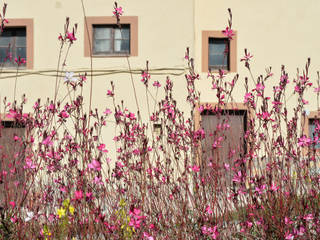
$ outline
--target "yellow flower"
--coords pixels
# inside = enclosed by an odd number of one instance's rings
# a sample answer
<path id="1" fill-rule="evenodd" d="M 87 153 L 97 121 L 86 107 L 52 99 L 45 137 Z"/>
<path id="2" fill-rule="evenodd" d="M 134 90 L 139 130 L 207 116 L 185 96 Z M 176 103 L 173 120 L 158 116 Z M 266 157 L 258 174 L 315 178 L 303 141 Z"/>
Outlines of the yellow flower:
<path id="1" fill-rule="evenodd" d="M 70 203 L 70 199 L 65 199 L 62 204 L 66 209 L 68 207 Z"/>
<path id="2" fill-rule="evenodd" d="M 61 208 L 57 210 L 57 215 L 58 213 L 60 219 L 62 217 L 65 216 L 66 212 L 64 208 Z"/>
<path id="3" fill-rule="evenodd" d="M 71 204 L 69 207 L 69 211 L 73 216 L 75 209 Z"/>

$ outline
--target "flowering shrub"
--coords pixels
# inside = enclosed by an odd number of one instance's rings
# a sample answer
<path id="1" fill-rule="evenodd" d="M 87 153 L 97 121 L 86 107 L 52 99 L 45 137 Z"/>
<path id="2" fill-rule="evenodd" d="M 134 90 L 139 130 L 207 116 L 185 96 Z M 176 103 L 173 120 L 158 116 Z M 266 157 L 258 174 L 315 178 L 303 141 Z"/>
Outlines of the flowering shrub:
<path id="1" fill-rule="evenodd" d="M 145 86 L 147 97 L 151 87 L 164 92 L 164 96 L 150 113 L 148 121 L 143 121 L 139 112 L 130 111 L 124 104 L 118 105 L 113 82 L 106 92 L 106 97 L 112 98 L 114 105 L 106 107 L 104 111 L 95 110 L 85 111 L 82 92 L 87 83 L 86 73 L 78 75 L 68 71 L 63 77 L 57 74 L 54 99 L 43 100 L 39 98 L 33 105 L 34 113 L 24 114 L 25 95 L 21 103 L 4 101 L 6 117 L 14 119 L 14 124 L 24 129 L 25 134 L 12 136 L 14 151 L 1 155 L 0 190 L 0 235 L 2 239 L 220 239 L 315 239 L 320 233 L 320 223 L 319 174 L 310 174 L 311 166 L 318 163 L 318 150 L 314 147 L 318 144 L 319 122 L 313 139 L 303 134 L 302 126 L 305 119 L 304 104 L 304 91 L 313 86 L 308 76 L 310 60 L 298 78 L 291 80 L 283 67 L 278 84 L 273 87 L 273 96 L 265 96 L 266 82 L 272 76 L 271 69 L 257 78 L 252 77 L 250 61 L 253 56 L 245 49 L 245 55 L 241 60 L 250 73 L 254 88 L 250 90 L 249 79 L 245 79 L 245 93 L 243 103 L 246 109 L 246 127 L 244 133 L 244 146 L 231 147 L 224 143 L 238 140 L 229 135 L 232 114 L 239 110 L 232 103 L 233 90 L 239 79 L 238 74 L 228 83 L 225 71 L 207 73 L 217 100 L 217 105 L 201 104 L 196 82 L 201 78 L 195 71 L 192 59 L 187 48 L 185 58 L 189 69 L 185 76 L 187 88 L 187 101 L 190 106 L 190 117 L 179 109 L 172 93 L 174 82 L 168 76 L 162 89 L 159 81 L 149 84 L 152 78 L 147 65 L 141 76 L 141 84 Z M 114 140 L 118 146 L 116 159 L 110 159 L 107 146 L 101 140 L 101 131 L 112 116 L 117 125 Z M 62 53 L 76 42 L 76 25 L 70 31 L 67 17 L 64 34 L 60 34 L 58 38 L 61 43 L 58 72 L 65 71 L 67 55 L 62 59 Z M 294 84 L 294 94 L 299 98 L 290 118 L 285 100 L 287 87 L 290 82 Z M 192 118 L 197 114 L 203 116 L 203 124 L 207 115 L 216 116 L 217 123 L 210 133 Z M 234 36 L 231 9 L 229 24 L 223 32 L 230 40 Z M 113 13 L 120 25 L 123 11 L 116 3 Z M 60 100 L 57 95 L 62 83 L 68 90 L 67 95 Z M 153 131 L 156 124 L 161 126 L 159 135 Z M 315 92 L 319 98 L 319 80 Z M 220 155 L 226 149 L 227 155 Z M 234 107 L 228 110 L 228 104 Z"/>

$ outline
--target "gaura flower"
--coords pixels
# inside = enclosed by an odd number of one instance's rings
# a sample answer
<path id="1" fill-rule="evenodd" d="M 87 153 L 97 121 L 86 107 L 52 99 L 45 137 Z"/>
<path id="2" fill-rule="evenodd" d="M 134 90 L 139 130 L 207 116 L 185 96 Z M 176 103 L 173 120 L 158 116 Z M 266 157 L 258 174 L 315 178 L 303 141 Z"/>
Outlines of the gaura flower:
<path id="1" fill-rule="evenodd" d="M 34 215 L 35 214 L 31 211 L 27 211 L 27 217 L 25 218 L 25 222 L 27 222 L 33 219 Z"/>
<path id="2" fill-rule="evenodd" d="M 72 72 L 66 72 L 66 74 L 64 80 L 66 83 L 72 82 L 70 83 L 75 83 L 79 80 L 75 77 L 73 77 L 74 75 L 74 73 Z"/>

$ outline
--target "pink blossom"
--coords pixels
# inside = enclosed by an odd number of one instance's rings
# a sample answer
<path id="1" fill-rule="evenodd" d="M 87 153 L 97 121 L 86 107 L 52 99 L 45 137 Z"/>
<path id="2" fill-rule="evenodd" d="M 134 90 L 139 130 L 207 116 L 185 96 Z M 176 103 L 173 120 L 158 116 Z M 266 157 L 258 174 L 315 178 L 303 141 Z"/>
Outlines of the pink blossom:
<path id="1" fill-rule="evenodd" d="M 309 221 L 313 219 L 313 218 L 312 214 L 309 214 L 303 217 L 303 219 L 307 221 Z"/>
<path id="2" fill-rule="evenodd" d="M 66 40 L 67 38 L 70 42 L 71 43 L 72 43 L 77 40 L 74 34 L 74 32 L 70 33 L 72 32 L 67 31 L 66 36 Z"/>
<path id="3" fill-rule="evenodd" d="M 15 61 L 18 65 L 19 66 L 26 63 L 26 61 L 23 57 L 22 59 L 20 56 L 17 58 L 15 58 Z"/>
<path id="4" fill-rule="evenodd" d="M 252 55 L 248 52 L 246 52 L 244 57 L 240 59 L 242 60 L 239 61 L 245 61 L 246 62 L 250 61 L 250 59 L 254 56 Z"/>
<path id="5" fill-rule="evenodd" d="M 101 170 L 101 166 L 100 162 L 95 159 L 93 159 L 91 163 L 88 164 L 88 167 L 91 169 L 95 169 L 93 170 L 100 171 Z"/>
<path id="6" fill-rule="evenodd" d="M 161 85 L 159 81 L 154 81 L 153 86 L 158 88 L 162 86 Z"/>
<path id="7" fill-rule="evenodd" d="M 113 12 L 113 15 L 117 17 L 122 15 L 123 14 L 123 10 L 122 7 L 116 7 Z"/>
<path id="8" fill-rule="evenodd" d="M 285 233 L 285 240 L 293 240 L 294 239 L 294 235 L 292 234 L 288 231 Z"/>
<path id="9" fill-rule="evenodd" d="M 280 187 L 276 186 L 277 185 L 273 183 L 273 185 L 272 183 L 270 188 L 272 192 L 273 191 L 276 192 L 279 188 Z"/>
<path id="10" fill-rule="evenodd" d="M 109 115 L 113 112 L 108 108 L 107 108 L 103 113 L 108 116 Z"/>
<path id="11" fill-rule="evenodd" d="M 228 37 L 229 40 L 232 40 L 232 37 L 236 34 L 234 34 L 233 30 L 228 27 L 226 27 L 226 29 L 222 31 L 223 34 L 227 37 Z"/>
<path id="12" fill-rule="evenodd" d="M 308 146 L 311 144 L 311 139 L 307 137 L 304 135 L 298 139 L 298 145 L 303 147 Z"/>
<path id="13" fill-rule="evenodd" d="M 81 200 L 83 197 L 83 193 L 80 189 L 79 191 L 75 191 L 74 194 L 74 199 L 77 200 Z"/>
<path id="14" fill-rule="evenodd" d="M 213 213 L 209 205 L 206 207 L 206 211 L 208 214 L 212 214 Z"/>
<path id="15" fill-rule="evenodd" d="M 14 201 L 10 201 L 9 204 L 10 204 L 13 209 L 16 205 Z"/>
<path id="16" fill-rule="evenodd" d="M 107 96 L 112 97 L 114 96 L 114 94 L 111 90 L 107 90 Z"/>
<path id="17" fill-rule="evenodd" d="M 98 146 L 98 150 L 102 151 L 103 152 L 107 153 L 108 151 L 109 150 L 105 149 L 105 144 L 101 144 Z"/>
<path id="18" fill-rule="evenodd" d="M 316 88 L 314 88 L 314 91 L 315 93 L 319 93 L 320 91 L 320 87 Z"/>
<path id="19" fill-rule="evenodd" d="M 49 146 L 52 146 L 53 144 L 53 142 L 51 140 L 51 136 L 49 136 L 45 138 L 42 142 L 42 144 Z"/>
<path id="20" fill-rule="evenodd" d="M 200 171 L 200 167 L 196 165 L 195 165 L 191 167 L 192 171 L 195 172 L 199 172 Z"/>

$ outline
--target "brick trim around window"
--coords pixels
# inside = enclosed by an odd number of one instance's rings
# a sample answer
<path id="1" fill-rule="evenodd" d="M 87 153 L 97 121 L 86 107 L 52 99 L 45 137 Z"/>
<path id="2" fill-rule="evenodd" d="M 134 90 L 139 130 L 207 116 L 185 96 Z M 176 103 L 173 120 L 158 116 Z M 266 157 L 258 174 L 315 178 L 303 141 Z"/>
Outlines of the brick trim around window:
<path id="1" fill-rule="evenodd" d="M 226 38 L 226 36 L 221 32 L 223 31 L 202 31 L 202 64 L 202 72 L 208 72 L 209 68 L 209 38 Z M 230 45 L 229 54 L 229 59 L 230 57 L 229 64 L 229 70 L 226 72 L 237 72 L 237 33 L 238 32 L 234 31 L 235 35 L 234 35 L 232 40 L 230 40 L 229 47 Z M 213 71 L 214 72 L 217 70 Z"/>
<path id="2" fill-rule="evenodd" d="M 34 59 L 34 22 L 32 18 L 22 18 L 20 19 L 17 18 L 13 19 L 7 19 L 8 21 L 9 22 L 5 24 L 5 28 L 8 27 L 26 27 L 26 59 L 27 57 L 26 65 L 26 69 L 33 69 Z"/>
<path id="3" fill-rule="evenodd" d="M 123 55 L 93 55 L 92 47 L 93 43 L 93 25 L 109 25 L 107 24 L 113 25 L 117 24 L 117 21 L 115 17 L 109 16 L 102 17 L 96 16 L 92 16 L 94 17 L 86 17 L 84 21 L 85 21 L 84 26 L 84 56 L 89 58 L 91 54 L 93 58 L 94 57 L 123 57 Z M 126 25 L 124 24 L 130 25 L 130 52 L 129 56 L 138 56 L 138 17 L 136 16 L 124 16 L 120 18 L 121 25 Z"/>

